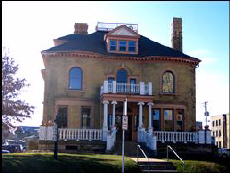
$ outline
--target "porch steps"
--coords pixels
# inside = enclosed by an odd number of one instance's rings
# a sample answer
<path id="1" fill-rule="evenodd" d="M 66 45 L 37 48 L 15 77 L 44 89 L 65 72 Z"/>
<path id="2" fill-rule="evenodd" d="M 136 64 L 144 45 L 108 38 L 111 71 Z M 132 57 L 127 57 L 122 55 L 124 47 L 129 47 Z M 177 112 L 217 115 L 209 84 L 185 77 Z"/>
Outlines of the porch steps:
<path id="1" fill-rule="evenodd" d="M 137 162 L 139 167 L 141 171 L 141 172 L 145 173 L 143 172 L 161 173 L 176 173 L 178 172 L 175 167 L 174 167 L 172 162 L 168 162 L 160 159 L 154 159 L 150 158 L 150 160 L 148 163 L 147 159 L 143 158 L 144 159 L 139 159 L 139 161 Z M 138 160 L 135 158 L 131 158 L 135 161 L 137 161 Z"/>

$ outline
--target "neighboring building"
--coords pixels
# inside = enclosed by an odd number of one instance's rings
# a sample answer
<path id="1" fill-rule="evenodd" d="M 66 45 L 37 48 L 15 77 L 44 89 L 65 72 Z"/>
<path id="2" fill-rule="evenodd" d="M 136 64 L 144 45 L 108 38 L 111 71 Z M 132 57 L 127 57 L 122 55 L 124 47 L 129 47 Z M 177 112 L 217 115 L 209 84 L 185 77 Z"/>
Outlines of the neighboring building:
<path id="1" fill-rule="evenodd" d="M 14 133 L 16 134 L 16 140 L 24 140 L 28 137 L 33 136 L 36 138 L 38 138 L 39 134 L 39 127 L 25 126 L 18 126 Z"/>
<path id="2" fill-rule="evenodd" d="M 216 145 L 219 148 L 230 148 L 230 140 L 229 136 L 230 132 L 229 123 L 230 125 L 229 112 L 228 114 L 224 114 L 217 116 L 211 116 L 211 130 L 212 136 L 214 136 L 215 137 Z"/>
<path id="3" fill-rule="evenodd" d="M 54 47 L 42 51 L 42 56 L 45 68 L 42 72 L 44 83 L 43 119 L 41 128 L 40 145 L 50 134 L 52 138 L 51 129 L 58 114 L 59 139 L 74 139 L 78 135 L 82 139 L 89 135 L 90 140 L 94 134 L 100 133 L 97 139 L 108 140 L 108 136 L 117 127 L 116 140 L 121 140 L 123 107 L 123 102 L 127 97 L 128 103 L 128 129 L 125 133 L 125 139 L 131 141 L 140 141 L 141 134 L 147 132 L 149 133 L 162 131 L 181 132 L 196 132 L 196 95 L 195 72 L 200 60 L 182 53 L 182 18 L 173 18 L 171 34 L 172 48 L 163 45 L 139 34 L 137 24 L 116 24 L 98 23 L 96 27 L 96 32 L 89 35 L 87 29 L 89 25 L 82 23 L 75 24 L 75 29 L 74 34 L 67 35 L 54 40 Z M 92 129 L 87 131 L 76 129 Z"/>
<path id="4" fill-rule="evenodd" d="M 202 121 L 196 121 L 196 131 L 198 131 L 203 130 Z"/>

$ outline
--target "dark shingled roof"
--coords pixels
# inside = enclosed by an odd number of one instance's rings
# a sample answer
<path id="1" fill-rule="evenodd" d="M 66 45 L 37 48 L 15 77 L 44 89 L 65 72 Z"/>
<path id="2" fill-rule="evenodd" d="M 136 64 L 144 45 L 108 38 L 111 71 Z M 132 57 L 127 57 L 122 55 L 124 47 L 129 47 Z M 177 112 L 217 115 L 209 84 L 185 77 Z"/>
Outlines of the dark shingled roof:
<path id="1" fill-rule="evenodd" d="M 112 53 L 108 53 L 107 51 L 106 44 L 104 40 L 104 35 L 108 32 L 104 31 L 97 31 L 95 32 L 87 35 L 75 34 L 70 34 L 59 38 L 56 40 L 65 41 L 69 41 L 67 42 L 62 44 L 51 48 L 43 51 L 46 52 L 51 52 L 82 51 L 87 51 L 104 55 L 113 56 L 127 56 L 138 57 L 159 56 L 178 57 L 182 57 L 190 59 L 199 60 L 196 58 L 194 58 L 187 55 L 181 52 L 153 41 L 148 38 L 141 35 L 139 41 L 138 54 L 134 55 L 126 54 Z"/>

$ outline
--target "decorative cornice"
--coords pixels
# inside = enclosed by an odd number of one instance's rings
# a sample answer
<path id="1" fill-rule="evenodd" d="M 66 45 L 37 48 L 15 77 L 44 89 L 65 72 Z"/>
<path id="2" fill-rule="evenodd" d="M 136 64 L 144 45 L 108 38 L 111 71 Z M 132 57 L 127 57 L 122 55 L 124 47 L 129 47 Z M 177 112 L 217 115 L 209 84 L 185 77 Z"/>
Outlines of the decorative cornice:
<path id="1" fill-rule="evenodd" d="M 67 51 L 55 52 L 47 52 L 43 51 L 41 52 L 43 58 L 48 57 L 56 57 L 60 56 L 73 57 L 94 58 L 110 59 L 125 60 L 144 61 L 172 61 L 180 63 L 184 63 L 188 64 L 197 65 L 201 62 L 201 60 L 193 58 L 177 57 L 159 56 L 138 57 L 130 56 L 113 56 L 103 55 L 101 54 L 84 51 L 79 51 L 71 52 Z"/>

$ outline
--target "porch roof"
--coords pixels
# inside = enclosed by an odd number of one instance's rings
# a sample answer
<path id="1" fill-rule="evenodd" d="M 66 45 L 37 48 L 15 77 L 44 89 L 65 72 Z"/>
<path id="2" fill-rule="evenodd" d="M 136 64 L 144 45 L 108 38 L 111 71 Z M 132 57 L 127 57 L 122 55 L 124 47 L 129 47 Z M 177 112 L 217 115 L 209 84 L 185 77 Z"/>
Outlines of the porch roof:
<path id="1" fill-rule="evenodd" d="M 127 101 L 130 102 L 153 102 L 154 96 L 142 95 L 137 95 L 123 94 L 119 94 L 115 93 L 117 94 L 109 93 L 109 94 L 107 93 L 103 93 L 100 98 L 101 102 L 106 101 L 104 100 L 111 101 L 124 101 L 127 97 Z"/>

